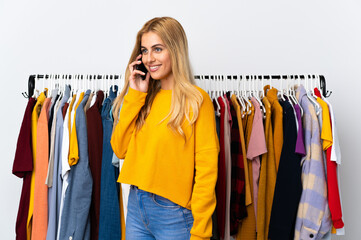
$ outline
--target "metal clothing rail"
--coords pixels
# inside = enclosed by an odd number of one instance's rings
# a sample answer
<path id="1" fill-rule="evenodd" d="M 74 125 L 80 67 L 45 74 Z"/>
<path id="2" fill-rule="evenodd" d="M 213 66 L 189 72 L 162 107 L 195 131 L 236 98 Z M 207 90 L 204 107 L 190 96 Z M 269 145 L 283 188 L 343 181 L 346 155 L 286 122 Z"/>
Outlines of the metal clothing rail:
<path id="1" fill-rule="evenodd" d="M 28 83 L 28 92 L 23 92 L 22 94 L 25 98 L 29 98 L 33 95 L 35 88 L 35 79 L 45 79 L 43 80 L 50 79 L 50 77 L 52 77 L 56 80 L 57 79 L 67 79 L 71 80 L 73 77 L 82 80 L 86 79 L 93 80 L 100 80 L 104 79 L 111 80 L 116 80 L 121 78 L 121 75 L 111 74 L 34 74 L 29 76 Z"/>
<path id="2" fill-rule="evenodd" d="M 314 79 L 318 76 L 320 82 L 320 86 L 322 94 L 325 97 L 329 97 L 333 91 L 327 90 L 326 85 L 326 80 L 324 76 L 322 75 L 270 75 L 256 75 L 258 74 L 252 75 L 253 74 L 247 75 L 237 75 L 233 74 L 231 75 L 195 75 L 194 78 L 198 80 L 202 78 L 206 80 L 214 80 L 216 77 L 221 76 L 225 76 L 228 80 L 237 79 L 242 79 L 244 76 L 246 80 L 252 79 L 256 79 L 263 80 L 261 79 L 268 80 L 274 80 L 289 79 L 287 78 L 298 80 L 298 79 L 303 80 L 305 80 L 307 76 L 310 79 Z"/>
<path id="3" fill-rule="evenodd" d="M 247 79 L 258 79 L 273 80 L 273 79 L 277 80 L 290 78 L 293 79 L 306 79 L 306 77 L 315 79 L 317 75 L 221 75 L 226 77 L 228 79 L 238 79 L 238 76 L 241 78 L 245 77 Z M 58 79 L 62 78 L 71 79 L 75 76 L 79 79 L 83 80 L 87 78 L 91 80 L 102 80 L 103 78 L 109 80 L 113 80 L 120 79 L 122 75 L 102 74 L 54 74 L 54 79 Z M 25 98 L 29 98 L 33 95 L 35 86 L 35 78 L 40 79 L 48 79 L 52 76 L 49 74 L 35 74 L 29 76 L 28 83 L 28 92 L 23 92 L 22 94 Z M 321 92 L 324 97 L 329 97 L 333 91 L 327 90 L 325 77 L 322 75 L 318 75 L 320 83 Z M 218 75 L 195 75 L 194 78 L 197 79 L 214 80 Z"/>

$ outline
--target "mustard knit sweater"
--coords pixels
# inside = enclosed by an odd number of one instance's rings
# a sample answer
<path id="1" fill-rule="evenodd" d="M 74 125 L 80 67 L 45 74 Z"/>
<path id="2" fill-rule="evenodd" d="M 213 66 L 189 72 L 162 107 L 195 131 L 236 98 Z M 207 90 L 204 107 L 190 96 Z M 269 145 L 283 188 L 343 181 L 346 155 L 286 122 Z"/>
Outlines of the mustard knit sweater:
<path id="1" fill-rule="evenodd" d="M 203 102 L 200 108 L 197 120 L 193 126 L 189 126 L 187 119 L 181 126 L 188 140 L 185 144 L 183 137 L 174 133 L 167 125 L 169 118 L 159 124 L 162 119 L 169 113 L 172 96 L 172 90 L 160 90 L 153 101 L 150 112 L 139 132 L 135 132 L 135 124 L 139 111 L 144 104 L 147 94 L 130 88 L 124 99 L 119 118 L 119 122 L 116 126 L 111 139 L 111 145 L 118 158 L 125 159 L 118 181 L 137 186 L 141 189 L 164 197 L 184 207 L 192 210 L 194 221 L 191 231 L 191 239 L 209 239 L 212 235 L 212 215 L 216 206 L 215 187 L 217 176 L 219 145 L 216 128 L 213 104 L 207 93 L 199 87 L 195 86 L 203 95 Z"/>

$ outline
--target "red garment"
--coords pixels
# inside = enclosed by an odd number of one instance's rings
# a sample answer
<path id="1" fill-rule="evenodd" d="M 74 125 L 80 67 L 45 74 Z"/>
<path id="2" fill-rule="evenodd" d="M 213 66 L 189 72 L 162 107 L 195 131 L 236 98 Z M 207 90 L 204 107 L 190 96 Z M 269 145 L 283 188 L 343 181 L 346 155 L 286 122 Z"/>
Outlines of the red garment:
<path id="1" fill-rule="evenodd" d="M 104 98 L 104 94 L 102 91 L 98 91 L 97 94 L 96 101 L 93 106 L 90 107 L 86 113 L 87 123 L 88 143 L 89 165 L 93 179 L 92 200 L 90 208 L 91 234 L 91 240 L 98 240 L 99 230 L 100 199 L 100 184 L 101 174 L 103 139 L 103 129 L 102 124 L 101 113 L 102 103 Z"/>
<path id="2" fill-rule="evenodd" d="M 23 183 L 18 212 L 16 223 L 16 240 L 27 240 L 27 221 L 29 208 L 30 194 L 31 177 L 33 169 L 32 141 L 31 130 L 31 117 L 34 106 L 36 102 L 36 99 L 30 98 L 27 105 L 24 115 L 18 138 L 14 161 L 13 166 L 12 173 L 18 177 L 23 179 Z"/>
<path id="3" fill-rule="evenodd" d="M 337 229 L 343 228 L 344 224 L 342 218 L 342 212 L 338 185 L 337 172 L 337 164 L 335 161 L 331 161 L 331 156 L 332 146 L 326 150 L 327 179 L 328 197 L 329 208 L 331 213 L 331 217 L 333 222 L 333 226 Z M 314 90 L 316 96 L 321 98 L 321 96 L 320 92 L 316 87 Z M 332 121 L 331 124 L 331 129 L 332 127 Z M 330 118 L 331 120 L 331 115 Z"/>
<path id="4" fill-rule="evenodd" d="M 216 187 L 217 208 L 217 218 L 218 228 L 220 235 L 222 239 L 224 238 L 225 228 L 225 222 L 226 200 L 226 177 L 225 156 L 224 133 L 224 122 L 225 106 L 223 101 L 221 97 L 218 97 L 217 101 L 221 107 L 220 112 L 221 116 L 220 117 L 220 137 L 219 139 L 220 149 L 218 165 L 218 175 Z"/>
<path id="5" fill-rule="evenodd" d="M 69 103 L 66 102 L 64 105 L 63 109 L 62 110 L 63 120 L 65 117 L 66 113 L 69 106 Z"/>
<path id="6" fill-rule="evenodd" d="M 230 220 L 230 234 L 233 235 L 237 234 L 239 222 L 244 218 L 247 217 L 247 213 L 245 203 L 245 176 L 243 156 L 241 139 L 240 135 L 238 122 L 237 115 L 236 111 L 232 104 L 230 104 L 230 109 L 233 122 L 231 132 L 231 149 L 232 169 L 231 194 Z M 231 102 L 230 98 L 228 102 Z"/>

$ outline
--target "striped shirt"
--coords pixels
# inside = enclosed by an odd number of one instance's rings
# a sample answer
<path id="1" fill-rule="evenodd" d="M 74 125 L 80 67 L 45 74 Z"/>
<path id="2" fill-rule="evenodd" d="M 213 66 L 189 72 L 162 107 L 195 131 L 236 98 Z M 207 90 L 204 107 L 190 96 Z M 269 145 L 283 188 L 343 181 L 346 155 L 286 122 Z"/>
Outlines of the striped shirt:
<path id="1" fill-rule="evenodd" d="M 302 85 L 297 88 L 296 96 L 300 104 L 304 111 L 303 120 L 304 135 L 305 139 L 306 155 L 301 161 L 302 171 L 302 178 L 301 178 L 303 189 L 298 209 L 295 230 L 295 240 L 320 239 L 331 229 L 331 221 L 327 198 L 327 186 L 324 162 L 322 156 L 322 147 L 320 137 L 320 129 L 316 113 L 314 107 L 308 98 L 304 88 Z"/>

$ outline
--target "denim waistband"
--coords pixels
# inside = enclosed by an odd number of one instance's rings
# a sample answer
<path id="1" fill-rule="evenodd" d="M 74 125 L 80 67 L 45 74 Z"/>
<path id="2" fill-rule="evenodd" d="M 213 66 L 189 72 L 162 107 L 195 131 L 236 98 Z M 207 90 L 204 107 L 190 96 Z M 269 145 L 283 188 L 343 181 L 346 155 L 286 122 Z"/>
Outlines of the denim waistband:
<path id="1" fill-rule="evenodd" d="M 135 185 L 131 185 L 130 188 L 136 190 L 137 192 L 141 192 L 146 193 L 152 195 L 153 193 L 148 192 L 144 190 L 140 189 L 136 186 Z"/>

